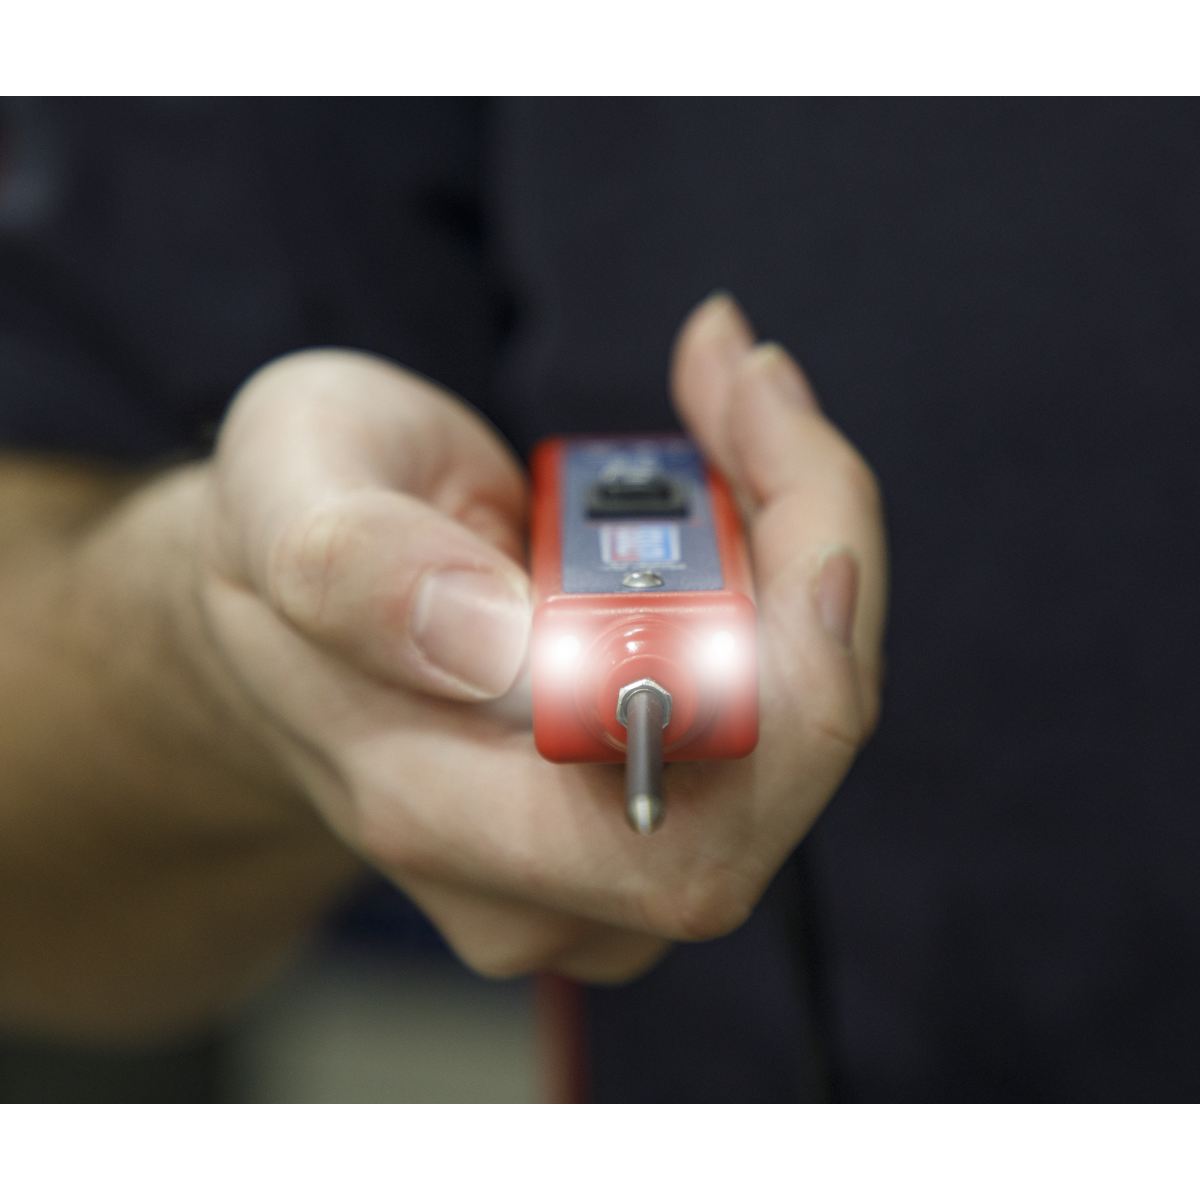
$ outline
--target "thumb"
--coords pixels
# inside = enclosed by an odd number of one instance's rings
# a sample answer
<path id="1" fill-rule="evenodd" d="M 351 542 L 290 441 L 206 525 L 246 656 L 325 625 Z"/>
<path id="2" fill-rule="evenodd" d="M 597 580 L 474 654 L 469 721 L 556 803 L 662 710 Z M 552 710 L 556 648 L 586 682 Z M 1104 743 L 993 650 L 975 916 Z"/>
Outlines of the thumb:
<path id="1" fill-rule="evenodd" d="M 488 699 L 504 693 L 513 683 L 524 657 L 530 620 L 529 588 L 523 572 L 494 547 L 416 498 L 379 489 L 366 489 L 333 499 L 296 515 L 279 533 L 267 564 L 267 596 L 282 614 L 311 637 L 353 658 L 359 665 L 390 680 L 456 699 Z"/>
<path id="2" fill-rule="evenodd" d="M 530 618 L 529 582 L 515 558 L 523 542 L 524 486 L 519 466 L 494 433 L 468 408 L 435 386 L 382 360 L 346 352 L 321 351 L 292 356 L 263 369 L 243 387 L 223 428 L 216 458 L 217 505 L 212 551 L 217 568 L 264 598 L 277 613 L 313 640 L 388 681 L 454 699 L 481 700 L 501 695 L 513 684 L 525 656 Z"/>

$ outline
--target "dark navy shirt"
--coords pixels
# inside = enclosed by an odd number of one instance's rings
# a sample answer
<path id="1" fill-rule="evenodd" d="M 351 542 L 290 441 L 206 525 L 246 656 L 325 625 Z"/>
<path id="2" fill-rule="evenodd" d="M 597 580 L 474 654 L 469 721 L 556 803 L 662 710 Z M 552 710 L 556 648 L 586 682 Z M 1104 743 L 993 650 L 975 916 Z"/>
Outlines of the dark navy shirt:
<path id="1" fill-rule="evenodd" d="M 820 1088 L 853 1099 L 1195 1099 L 1200 1092 L 1200 774 L 1194 749 L 1200 650 L 1194 630 L 1200 488 L 1200 107 L 1191 102 L 339 102 L 335 101 L 12 102 L 0 131 L 0 441 L 13 448 L 63 450 L 139 462 L 204 451 L 237 383 L 268 358 L 306 345 L 347 344 L 379 351 L 449 386 L 481 409 L 522 453 L 545 432 L 670 428 L 665 378 L 670 341 L 690 307 L 718 285 L 734 291 L 763 335 L 784 342 L 806 366 L 828 412 L 875 466 L 885 493 L 894 568 L 888 680 L 881 728 L 762 911 L 739 935 L 680 951 L 635 986 L 591 991 L 594 1090 L 600 1099 L 794 1099 Z"/>

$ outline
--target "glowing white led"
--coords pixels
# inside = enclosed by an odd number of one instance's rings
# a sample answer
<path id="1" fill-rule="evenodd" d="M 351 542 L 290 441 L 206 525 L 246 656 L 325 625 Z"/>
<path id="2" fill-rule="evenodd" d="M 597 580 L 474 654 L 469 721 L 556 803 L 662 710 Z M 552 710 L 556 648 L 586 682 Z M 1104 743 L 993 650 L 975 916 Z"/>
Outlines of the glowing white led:
<path id="1" fill-rule="evenodd" d="M 555 660 L 562 665 L 568 664 L 577 657 L 581 649 L 580 639 L 572 635 L 565 635 L 558 638 L 553 650 Z"/>
<path id="2" fill-rule="evenodd" d="M 715 666 L 724 666 L 729 664 L 734 660 L 736 646 L 735 639 L 732 633 L 728 631 L 718 631 L 711 636 L 709 651 L 711 660 Z"/>

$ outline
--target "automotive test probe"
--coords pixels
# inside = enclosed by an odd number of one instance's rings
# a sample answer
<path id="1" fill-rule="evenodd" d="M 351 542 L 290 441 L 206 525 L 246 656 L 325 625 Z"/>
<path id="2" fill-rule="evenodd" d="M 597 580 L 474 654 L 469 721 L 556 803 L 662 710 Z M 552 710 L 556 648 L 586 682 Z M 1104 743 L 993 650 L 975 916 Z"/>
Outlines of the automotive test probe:
<path id="1" fill-rule="evenodd" d="M 663 815 L 662 762 L 738 758 L 752 751 L 759 735 L 756 618 L 750 569 L 740 522 L 727 486 L 687 437 L 663 436 L 552 438 L 537 445 L 532 456 L 533 497 L 531 563 L 535 603 L 532 638 L 533 719 L 536 748 L 552 762 L 626 762 L 626 810 L 632 827 L 644 834 L 658 827 Z"/>

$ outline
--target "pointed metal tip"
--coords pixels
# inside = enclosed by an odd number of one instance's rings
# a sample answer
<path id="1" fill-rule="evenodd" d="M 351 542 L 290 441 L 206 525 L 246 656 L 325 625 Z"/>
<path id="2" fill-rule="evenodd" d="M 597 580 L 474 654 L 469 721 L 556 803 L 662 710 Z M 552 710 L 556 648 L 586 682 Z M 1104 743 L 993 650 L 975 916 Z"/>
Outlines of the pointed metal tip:
<path id="1" fill-rule="evenodd" d="M 641 834 L 648 834 L 656 830 L 663 820 L 664 807 L 661 798 L 644 793 L 640 793 L 630 798 L 627 804 L 627 815 L 630 823 L 634 830 Z"/>

